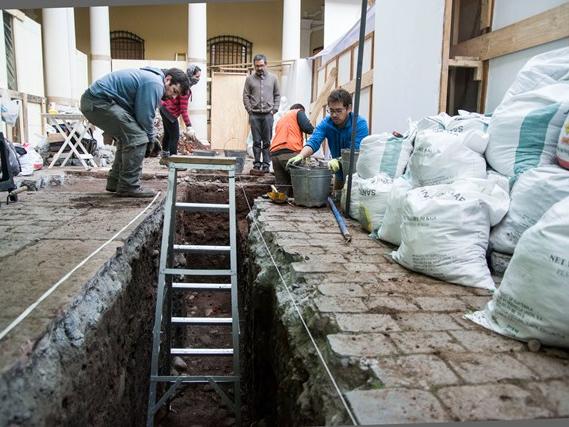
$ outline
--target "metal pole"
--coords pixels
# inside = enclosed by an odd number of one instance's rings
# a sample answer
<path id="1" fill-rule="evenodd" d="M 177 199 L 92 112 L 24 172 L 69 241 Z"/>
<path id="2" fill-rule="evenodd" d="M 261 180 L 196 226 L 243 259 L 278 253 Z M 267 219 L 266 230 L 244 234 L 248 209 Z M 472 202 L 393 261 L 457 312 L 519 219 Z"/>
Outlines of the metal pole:
<path id="1" fill-rule="evenodd" d="M 360 29 L 358 49 L 358 55 L 356 75 L 356 81 L 355 94 L 353 102 L 353 109 L 352 128 L 350 154 L 348 173 L 348 184 L 345 211 L 348 218 L 350 215 L 350 207 L 352 183 L 352 174 L 355 150 L 355 140 L 358 115 L 359 115 L 359 106 L 361 86 L 361 78 L 362 74 L 366 21 L 367 19 L 367 0 L 362 0 L 360 23 Z"/>

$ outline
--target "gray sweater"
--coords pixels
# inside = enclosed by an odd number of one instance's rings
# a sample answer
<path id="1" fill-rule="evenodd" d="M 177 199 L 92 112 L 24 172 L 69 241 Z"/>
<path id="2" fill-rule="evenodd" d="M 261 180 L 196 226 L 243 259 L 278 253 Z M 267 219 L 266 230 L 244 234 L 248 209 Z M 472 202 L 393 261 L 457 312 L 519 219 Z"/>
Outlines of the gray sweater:
<path id="1" fill-rule="evenodd" d="M 278 110 L 280 102 L 280 95 L 278 81 L 274 74 L 267 72 L 260 77 L 255 73 L 249 75 L 246 79 L 243 91 L 243 103 L 248 113 L 267 113 L 271 112 L 276 113 Z"/>

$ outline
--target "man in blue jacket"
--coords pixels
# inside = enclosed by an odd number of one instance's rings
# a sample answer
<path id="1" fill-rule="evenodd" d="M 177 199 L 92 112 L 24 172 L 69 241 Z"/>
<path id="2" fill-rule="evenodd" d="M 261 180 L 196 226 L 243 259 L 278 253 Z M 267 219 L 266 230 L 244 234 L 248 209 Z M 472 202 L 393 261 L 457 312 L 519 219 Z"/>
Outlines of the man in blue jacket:
<path id="1" fill-rule="evenodd" d="M 292 158 L 287 162 L 287 166 L 301 163 L 306 158 L 310 156 L 318 150 L 325 138 L 327 139 L 329 148 L 333 159 L 328 163 L 328 167 L 336 174 L 335 177 L 334 189 L 342 189 L 344 178 L 340 165 L 341 149 L 350 148 L 351 140 L 353 115 L 352 110 L 352 98 L 349 92 L 343 89 L 337 89 L 331 92 L 327 100 L 329 115 L 317 125 L 312 135 L 298 155 Z M 355 147 L 357 151 L 363 138 L 369 135 L 369 131 L 367 122 L 362 116 L 358 116 L 356 126 Z"/>
<path id="2" fill-rule="evenodd" d="M 185 72 L 175 68 L 167 70 L 151 67 L 145 67 L 140 69 L 128 69 L 111 72 L 93 83 L 82 95 L 80 108 L 85 117 L 93 124 L 115 138 L 117 142 L 114 162 L 107 179 L 106 190 L 122 197 L 153 197 L 156 193 L 150 189 L 145 189 L 140 186 L 140 179 L 142 171 L 142 165 L 148 144 L 154 141 L 154 128 L 153 124 L 156 110 L 162 98 L 174 98 L 189 89 L 189 81 Z"/>

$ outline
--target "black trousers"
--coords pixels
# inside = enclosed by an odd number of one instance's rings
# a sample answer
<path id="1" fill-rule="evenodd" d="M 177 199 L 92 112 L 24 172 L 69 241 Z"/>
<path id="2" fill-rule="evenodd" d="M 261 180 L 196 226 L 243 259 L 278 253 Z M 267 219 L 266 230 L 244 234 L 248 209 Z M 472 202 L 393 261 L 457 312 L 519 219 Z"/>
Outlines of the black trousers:
<path id="1" fill-rule="evenodd" d="M 172 116 L 166 115 L 160 108 L 160 112 L 162 119 L 164 133 L 162 141 L 162 150 L 167 151 L 172 155 L 177 155 L 177 147 L 180 135 L 179 124 L 177 119 L 172 120 Z"/>
<path id="2" fill-rule="evenodd" d="M 269 150 L 272 137 L 273 117 L 272 113 L 252 113 L 249 117 L 253 142 L 254 166 L 256 168 L 260 168 L 261 166 L 268 169 L 271 159 Z"/>

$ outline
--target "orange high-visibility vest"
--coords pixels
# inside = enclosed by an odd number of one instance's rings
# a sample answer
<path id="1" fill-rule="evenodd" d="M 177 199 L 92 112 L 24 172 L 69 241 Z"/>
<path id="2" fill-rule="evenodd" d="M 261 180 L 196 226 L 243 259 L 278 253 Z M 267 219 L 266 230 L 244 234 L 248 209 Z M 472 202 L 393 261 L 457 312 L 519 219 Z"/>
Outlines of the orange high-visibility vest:
<path id="1" fill-rule="evenodd" d="M 284 114 L 277 122 L 275 130 L 275 134 L 271 143 L 270 151 L 275 152 L 283 149 L 287 149 L 293 152 L 300 152 L 303 147 L 303 134 L 298 124 L 297 115 L 300 110 L 297 109 L 291 110 Z"/>

